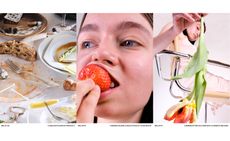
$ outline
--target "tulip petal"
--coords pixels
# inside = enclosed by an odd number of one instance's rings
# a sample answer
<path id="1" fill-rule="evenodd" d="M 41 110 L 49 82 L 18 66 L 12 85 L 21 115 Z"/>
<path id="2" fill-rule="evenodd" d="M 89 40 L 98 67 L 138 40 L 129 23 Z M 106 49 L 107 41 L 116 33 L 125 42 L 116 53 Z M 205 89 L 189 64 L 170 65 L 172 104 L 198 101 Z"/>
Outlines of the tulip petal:
<path id="1" fill-rule="evenodd" d="M 189 121 L 192 114 L 192 108 L 189 106 L 187 105 L 183 107 L 183 111 L 176 117 L 175 118 L 174 123 L 187 123 Z"/>
<path id="2" fill-rule="evenodd" d="M 191 117 L 190 118 L 190 123 L 195 123 L 197 120 L 196 110 L 197 109 L 193 108 Z"/>
<path id="3" fill-rule="evenodd" d="M 169 120 L 169 121 L 173 119 L 174 119 L 177 114 L 178 110 L 179 110 L 186 105 L 190 103 L 189 102 L 187 99 L 183 99 L 183 101 L 178 103 L 178 104 L 173 105 L 171 108 L 169 108 L 164 117 L 165 120 Z"/>

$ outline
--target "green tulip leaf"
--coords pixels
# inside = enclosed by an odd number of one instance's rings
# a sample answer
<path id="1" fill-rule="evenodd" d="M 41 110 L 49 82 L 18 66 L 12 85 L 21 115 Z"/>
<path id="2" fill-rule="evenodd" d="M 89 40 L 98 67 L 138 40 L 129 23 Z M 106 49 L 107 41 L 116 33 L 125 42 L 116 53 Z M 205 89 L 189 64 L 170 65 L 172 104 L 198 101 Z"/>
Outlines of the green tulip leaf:
<path id="1" fill-rule="evenodd" d="M 203 31 L 200 35 L 199 44 L 196 52 L 186 67 L 183 73 L 183 74 L 176 76 L 172 78 L 173 80 L 176 79 L 186 78 L 191 77 L 201 70 L 203 69 L 207 62 L 208 58 L 208 53 L 207 49 L 205 45 L 204 39 L 204 35 Z M 203 25 L 203 24 L 204 23 L 200 24 Z M 202 27 L 201 28 L 202 30 Z"/>
<path id="2" fill-rule="evenodd" d="M 203 70 L 199 71 L 197 74 L 196 72 L 195 79 L 195 88 L 194 86 L 195 92 L 195 98 L 196 108 L 197 114 L 198 114 L 203 101 L 203 98 L 204 96 L 207 83 L 205 79 L 205 70 Z"/>
<path id="3" fill-rule="evenodd" d="M 195 99 L 197 115 L 199 111 L 203 101 L 203 98 L 204 96 L 207 83 L 205 79 L 206 67 L 206 66 L 208 59 L 208 53 L 207 49 L 205 45 L 204 30 L 204 21 L 202 17 L 201 19 L 201 33 L 200 35 L 198 47 L 196 52 L 192 58 L 189 62 L 184 71 L 183 74 L 176 76 L 172 78 L 173 80 L 178 79 L 191 77 L 195 75 L 194 87 L 191 94 L 193 94 Z"/>

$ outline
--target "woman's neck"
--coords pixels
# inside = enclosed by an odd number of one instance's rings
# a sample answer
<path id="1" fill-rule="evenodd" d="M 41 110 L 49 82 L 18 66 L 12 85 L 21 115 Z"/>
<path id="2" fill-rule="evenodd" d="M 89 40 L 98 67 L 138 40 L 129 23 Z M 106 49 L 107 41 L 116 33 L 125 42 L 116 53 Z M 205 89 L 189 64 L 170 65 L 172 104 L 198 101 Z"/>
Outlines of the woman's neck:
<path id="1" fill-rule="evenodd" d="M 131 115 L 126 115 L 121 117 L 115 118 L 117 119 L 112 119 L 102 118 L 98 117 L 97 122 L 100 123 L 138 123 L 140 122 L 143 110 L 144 109 L 138 111 L 138 112 L 130 114 Z"/>

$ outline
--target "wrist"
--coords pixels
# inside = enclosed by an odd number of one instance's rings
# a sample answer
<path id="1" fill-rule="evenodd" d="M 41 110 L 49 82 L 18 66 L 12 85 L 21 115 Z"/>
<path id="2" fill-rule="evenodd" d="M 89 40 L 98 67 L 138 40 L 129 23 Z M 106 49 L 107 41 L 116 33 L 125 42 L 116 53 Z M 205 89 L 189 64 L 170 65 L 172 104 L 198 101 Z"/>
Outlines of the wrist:
<path id="1" fill-rule="evenodd" d="M 173 37 L 175 37 L 180 34 L 183 30 L 181 29 L 176 28 L 178 27 L 172 26 L 170 30 L 171 30 L 172 33 L 171 33 Z"/>

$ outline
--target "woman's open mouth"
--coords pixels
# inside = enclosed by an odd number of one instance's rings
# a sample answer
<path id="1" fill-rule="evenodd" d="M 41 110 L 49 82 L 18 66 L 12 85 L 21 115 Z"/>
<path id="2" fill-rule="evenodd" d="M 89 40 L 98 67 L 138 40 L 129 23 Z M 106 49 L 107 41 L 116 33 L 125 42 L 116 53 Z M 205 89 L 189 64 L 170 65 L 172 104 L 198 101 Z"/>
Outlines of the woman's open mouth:
<path id="1" fill-rule="evenodd" d="M 110 88 L 113 89 L 119 86 L 119 82 L 110 74 L 109 73 L 111 81 Z"/>
<path id="2" fill-rule="evenodd" d="M 109 96 L 109 95 L 114 93 L 116 91 L 113 91 L 117 89 L 115 88 L 117 88 L 121 85 L 120 84 L 117 80 L 116 78 L 115 80 L 115 76 L 114 78 L 109 72 L 110 79 L 111 81 L 109 89 L 104 90 L 106 91 L 101 91 L 100 100 L 100 102 L 99 103 L 103 101 L 102 99 L 106 100 L 105 99 L 105 97 Z"/>

